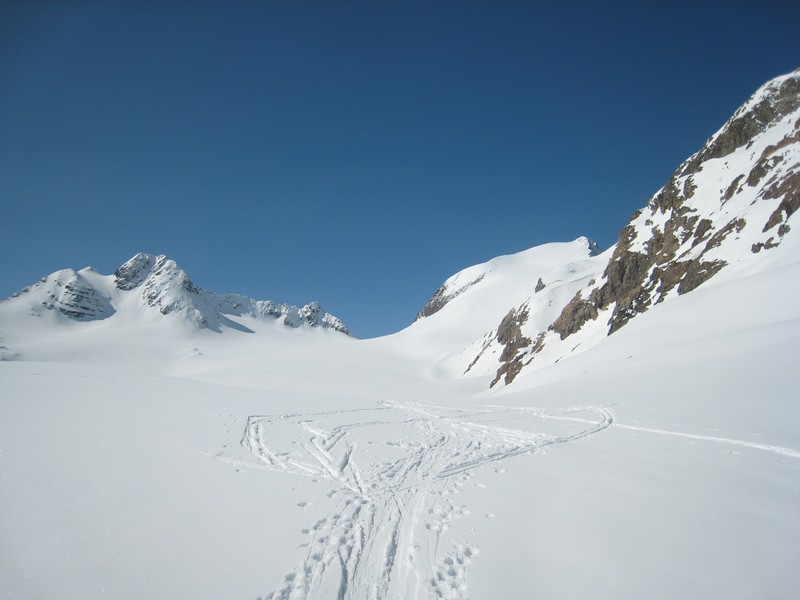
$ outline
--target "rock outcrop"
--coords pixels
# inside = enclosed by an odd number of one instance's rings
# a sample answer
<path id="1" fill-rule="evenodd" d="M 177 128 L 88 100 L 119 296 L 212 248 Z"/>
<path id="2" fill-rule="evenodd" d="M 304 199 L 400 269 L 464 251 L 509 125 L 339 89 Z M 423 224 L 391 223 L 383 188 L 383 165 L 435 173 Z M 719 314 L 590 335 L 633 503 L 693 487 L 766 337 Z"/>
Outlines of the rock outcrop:
<path id="1" fill-rule="evenodd" d="M 606 335 L 613 334 L 634 318 L 670 297 L 692 292 L 733 262 L 747 260 L 746 256 L 777 248 L 791 228 L 788 221 L 800 206 L 800 74 L 799 70 L 763 85 L 698 152 L 683 163 L 643 209 L 636 211 L 622 231 L 602 274 L 577 291 L 545 331 L 519 330 L 514 340 L 528 340 L 527 344 L 501 342 L 504 348 L 493 384 L 502 379 L 508 384 L 544 345 L 566 340 L 603 315 L 608 315 Z M 523 314 L 523 306 L 508 314 Z M 541 281 L 536 292 L 545 293 Z"/>
<path id="2" fill-rule="evenodd" d="M 417 315 L 414 321 L 433 315 L 439 311 L 453 299 L 461 294 L 471 287 L 477 284 L 483 279 L 484 275 L 481 275 L 473 280 L 463 284 L 458 284 L 457 282 L 449 280 L 439 288 L 437 290 L 429 301 Z"/>
<path id="3" fill-rule="evenodd" d="M 96 289 L 79 273 L 71 269 L 64 269 L 44 278 L 31 286 L 27 287 L 13 295 L 11 299 L 29 296 L 37 299 L 35 304 L 31 306 L 31 313 L 40 315 L 42 310 L 53 310 L 75 321 L 90 321 L 106 318 L 112 315 L 115 311 L 108 296 Z"/>

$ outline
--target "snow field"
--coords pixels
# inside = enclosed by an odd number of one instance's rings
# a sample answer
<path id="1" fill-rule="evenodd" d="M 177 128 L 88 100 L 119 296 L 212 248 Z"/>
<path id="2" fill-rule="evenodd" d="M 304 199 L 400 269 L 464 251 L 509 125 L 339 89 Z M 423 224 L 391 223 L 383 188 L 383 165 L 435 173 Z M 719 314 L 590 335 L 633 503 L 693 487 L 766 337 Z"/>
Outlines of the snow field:
<path id="1" fill-rule="evenodd" d="M 608 427 L 613 419 L 605 409 L 596 410 L 596 421 L 492 407 L 465 410 L 435 406 L 384 401 L 376 408 L 269 416 L 249 417 L 242 444 L 270 469 L 328 481 L 332 486 L 327 497 L 340 499 L 334 514 L 322 518 L 304 530 L 309 537 L 307 557 L 268 598 L 325 598 L 334 593 L 341 598 L 376 598 L 415 597 L 418 587 L 427 587 L 433 597 L 466 598 L 467 566 L 478 549 L 465 542 L 455 542 L 443 554 L 442 537 L 456 519 L 470 514 L 467 506 L 459 505 L 457 496 L 479 468 L 493 467 L 512 457 L 532 453 L 550 445 L 572 442 Z M 570 409 L 569 414 L 584 413 L 588 409 Z"/>

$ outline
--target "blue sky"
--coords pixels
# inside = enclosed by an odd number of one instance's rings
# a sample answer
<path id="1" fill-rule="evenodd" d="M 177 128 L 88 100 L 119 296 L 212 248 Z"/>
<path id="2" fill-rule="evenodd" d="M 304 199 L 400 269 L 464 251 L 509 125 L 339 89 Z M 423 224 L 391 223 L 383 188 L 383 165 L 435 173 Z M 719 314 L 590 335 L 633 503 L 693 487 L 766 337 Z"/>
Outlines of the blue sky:
<path id="1" fill-rule="evenodd" d="M 643 3 L 431 2 L 10 2 L 0 3 L 0 298 L 59 268 L 92 266 L 107 274 L 138 251 L 168 254 L 203 288 L 298 304 L 316 299 L 364 338 L 393 332 L 407 325 L 443 280 L 463 267 L 540 244 L 588 236 L 607 248 L 630 217 L 763 81 L 800 67 L 800 9 L 795 2 L 670 2 L 654 8 Z"/>

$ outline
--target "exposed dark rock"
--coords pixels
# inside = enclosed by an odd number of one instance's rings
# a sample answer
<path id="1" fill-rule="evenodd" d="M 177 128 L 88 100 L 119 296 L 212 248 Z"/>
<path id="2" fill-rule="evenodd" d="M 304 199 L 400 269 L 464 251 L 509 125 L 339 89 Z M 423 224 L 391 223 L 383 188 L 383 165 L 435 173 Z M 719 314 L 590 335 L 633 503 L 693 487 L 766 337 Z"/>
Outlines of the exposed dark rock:
<path id="1" fill-rule="evenodd" d="M 723 261 L 701 261 L 697 259 L 689 262 L 686 269 L 686 272 L 678 287 L 678 293 L 682 294 L 690 292 L 709 279 L 727 264 Z"/>
<path id="2" fill-rule="evenodd" d="M 759 158 L 759 162 L 767 158 L 776 152 L 794 143 L 800 142 L 800 130 L 798 130 L 800 120 L 794 126 L 796 131 L 792 134 L 788 134 L 776 144 L 768 145 L 764 150 Z"/>
<path id="3" fill-rule="evenodd" d="M 620 233 L 618 242 L 599 282 L 592 282 L 570 300 L 549 328 L 564 340 L 606 311 L 611 313 L 607 324 L 609 335 L 671 294 L 686 294 L 704 284 L 726 266 L 726 262 L 708 255 L 730 238 L 737 240 L 748 225 L 743 215 L 735 216 L 720 226 L 719 216 L 726 213 L 720 207 L 733 200 L 745 185 L 760 187 L 759 198 L 780 201 L 762 229 L 765 233 L 777 227 L 777 234 L 766 241 L 752 244 L 753 253 L 776 247 L 789 229 L 787 221 L 800 207 L 800 170 L 786 168 L 787 146 L 800 142 L 800 119 L 795 122 L 795 131 L 763 150 L 757 160 L 752 156 L 751 165 L 740 173 L 733 172 L 718 191 L 705 186 L 702 201 L 690 206 L 686 201 L 698 192 L 694 177 L 710 159 L 723 159 L 738 149 L 753 146 L 758 136 L 800 107 L 800 77 L 794 76 L 775 80 L 763 88 L 750 100 L 694 155 L 684 162 L 650 201 L 647 207 L 634 213 L 629 223 Z M 529 362 L 544 344 L 545 335 L 540 334 L 534 346 L 521 353 L 515 344 L 504 345 L 503 364 L 492 385 L 505 376 L 507 384 L 517 373 L 523 358 Z M 747 235 L 756 233 L 761 225 L 750 224 Z M 515 317 L 512 310 L 503 322 Z"/>
<path id="4" fill-rule="evenodd" d="M 582 299 L 580 290 L 562 311 L 559 317 L 550 325 L 549 329 L 559 334 L 562 340 L 579 330 L 587 321 L 596 319 L 598 315 L 597 307 L 592 302 Z"/>
<path id="5" fill-rule="evenodd" d="M 693 247 L 705 240 L 707 232 L 712 228 L 712 221 L 708 219 L 702 219 L 697 225 L 694 233 L 695 239 L 691 247 Z"/>
<path id="6" fill-rule="evenodd" d="M 783 198 L 779 205 L 771 215 L 763 228 L 763 232 L 768 231 L 788 218 L 800 208 L 800 172 L 796 171 L 786 177 L 766 188 L 761 197 L 767 199 Z"/>
<path id="7" fill-rule="evenodd" d="M 128 291 L 133 289 L 144 283 L 156 264 L 158 257 L 143 253 L 139 253 L 133 257 L 117 269 L 114 274 L 117 288 Z"/>
<path id="8" fill-rule="evenodd" d="M 431 298 L 417 315 L 415 321 L 434 314 L 443 308 L 450 299 L 446 296 L 446 288 L 443 286 L 438 288 Z"/>
<path id="9" fill-rule="evenodd" d="M 793 134 L 785 136 L 781 141 L 776 144 L 767 146 L 750 172 L 747 179 L 748 186 L 754 186 L 761 182 L 765 176 L 784 160 L 782 156 L 773 156 L 774 153 L 794 143 L 800 143 L 800 129 Z M 797 123 L 794 128 L 798 128 Z"/>
<path id="10" fill-rule="evenodd" d="M 677 286 L 679 295 L 694 289 L 720 270 L 726 264 L 722 261 L 680 260 L 675 256 L 680 246 L 694 236 L 694 246 L 703 241 L 714 224 L 708 219 L 700 220 L 683 205 L 684 199 L 673 178 L 654 199 L 651 205 L 655 209 L 672 212 L 662 231 L 653 230 L 642 252 L 631 250 L 631 241 L 636 237 L 632 224 L 622 230 L 619 241 L 603 275 L 606 282 L 584 299 L 580 292 L 570 301 L 550 327 L 563 340 L 579 330 L 586 322 L 597 319 L 599 312 L 614 304 L 614 309 L 608 324 L 610 334 L 621 328 L 632 318 L 663 300 L 667 293 Z M 709 238 L 703 252 L 717 246 L 733 231 L 740 231 L 745 225 L 744 219 L 734 219 Z"/>
<path id="11" fill-rule="evenodd" d="M 687 272 L 689 263 L 688 261 L 679 261 L 671 265 L 667 268 L 655 267 L 651 274 L 649 282 L 645 289 L 649 291 L 655 289 L 656 298 L 655 304 L 661 303 L 668 292 L 678 285 Z"/>
<path id="12" fill-rule="evenodd" d="M 629 225 L 621 231 L 619 241 L 603 275 L 606 281 L 602 286 L 593 290 L 588 299 L 583 299 L 579 292 L 568 304 L 550 327 L 564 339 L 579 330 L 586 322 L 596 319 L 599 313 L 613 302 L 617 303 L 610 325 L 613 331 L 626 321 L 630 312 L 642 304 L 641 292 L 643 281 L 654 261 L 653 255 L 658 252 L 659 246 L 648 239 L 648 255 L 629 250 L 630 244 L 635 237 L 635 229 Z"/>
<path id="13" fill-rule="evenodd" d="M 633 290 L 642 283 L 654 261 L 658 248 L 656 244 L 650 243 L 647 247 L 649 253 L 645 254 L 629 250 L 628 247 L 618 246 L 609 262 L 603 275 L 606 279 L 606 283 L 592 293 L 592 300 L 599 303 L 597 308 L 604 308 L 614 301 L 630 297 Z"/>
<path id="14" fill-rule="evenodd" d="M 71 281 L 64 284 L 62 296 L 54 302 L 54 308 L 68 317 L 81 321 L 94 320 L 108 316 L 114 312 L 107 298 L 103 297 L 97 290 L 87 284 L 82 284 L 78 281 Z"/>
<path id="15" fill-rule="evenodd" d="M 547 332 L 540 332 L 537 336 L 535 340 L 531 349 L 531 354 L 534 355 L 539 353 L 544 347 L 544 340 Z"/>
<path id="16" fill-rule="evenodd" d="M 759 184 L 764 177 L 778 164 L 782 161 L 781 157 L 774 157 L 772 158 L 764 158 L 758 161 L 753 167 L 748 175 L 746 182 L 748 186 L 753 187 Z"/>
<path id="17" fill-rule="evenodd" d="M 738 234 L 746 226 L 746 222 L 742 217 L 733 219 L 715 233 L 708 241 L 704 249 L 704 253 L 718 246 L 735 230 Z"/>
<path id="18" fill-rule="evenodd" d="M 43 298 L 38 306 L 50 310 L 55 310 L 71 319 L 79 321 L 90 321 L 103 319 L 112 316 L 115 311 L 109 299 L 95 288 L 79 274 L 71 269 L 65 269 L 41 280 L 35 284 L 20 291 L 11 298 L 15 298 L 41 290 Z"/>
<path id="19" fill-rule="evenodd" d="M 522 335 L 521 326 L 528 321 L 529 313 L 527 306 L 523 306 L 518 310 L 512 309 L 503 319 L 497 331 L 496 339 L 504 348 L 500 358 L 502 363 L 489 387 L 493 387 L 503 376 L 506 385 L 512 382 L 523 366 L 522 356 L 518 355 L 520 349 L 526 348 L 531 345 L 531 339 Z"/>
<path id="20" fill-rule="evenodd" d="M 740 174 L 732 181 L 728 188 L 725 192 L 723 196 L 723 204 L 731 199 L 734 194 L 736 193 L 740 183 L 744 176 L 743 174 Z"/>
<path id="21" fill-rule="evenodd" d="M 529 316 L 528 307 L 524 306 L 518 310 L 512 309 L 503 319 L 497 331 L 496 338 L 499 343 L 506 346 L 518 340 L 527 340 L 526 345 L 530 343 L 530 339 L 521 336 L 521 326 L 526 323 Z"/>
<path id="22" fill-rule="evenodd" d="M 693 196 L 697 186 L 695 185 L 693 177 L 689 176 L 685 181 L 683 189 L 683 195 L 687 200 Z"/>
<path id="23" fill-rule="evenodd" d="M 442 285 L 434 294 L 428 302 L 416 316 L 415 321 L 425 317 L 431 316 L 443 308 L 451 300 L 482 280 L 484 276 L 482 273 L 478 278 L 453 291 L 448 293 L 446 285 Z"/>
<path id="24" fill-rule="evenodd" d="M 793 76 L 777 84 L 754 105 L 747 110 L 739 111 L 730 119 L 716 137 L 708 141 L 700 151 L 684 164 L 681 175 L 693 174 L 699 171 L 703 163 L 714 158 L 721 158 L 730 154 L 740 147 L 748 144 L 759 134 L 763 132 L 767 127 L 800 107 L 800 79 Z"/>
<path id="25" fill-rule="evenodd" d="M 535 293 L 537 293 L 544 289 L 546 287 L 541 277 L 540 277 L 535 287 Z"/>
<path id="26" fill-rule="evenodd" d="M 781 242 L 775 242 L 773 236 L 770 236 L 766 242 L 760 242 L 752 245 L 751 249 L 753 253 L 759 253 L 763 249 L 770 249 L 778 246 Z"/>
<path id="27" fill-rule="evenodd" d="M 766 232 L 782 222 L 784 217 L 783 216 L 783 212 L 780 207 L 774 211 L 769 218 L 762 231 L 762 232 Z"/>
<path id="28" fill-rule="evenodd" d="M 650 205 L 664 213 L 671 209 L 677 209 L 683 204 L 685 197 L 682 191 L 677 185 L 677 177 L 673 176 L 670 180 L 656 195 L 651 201 Z"/>

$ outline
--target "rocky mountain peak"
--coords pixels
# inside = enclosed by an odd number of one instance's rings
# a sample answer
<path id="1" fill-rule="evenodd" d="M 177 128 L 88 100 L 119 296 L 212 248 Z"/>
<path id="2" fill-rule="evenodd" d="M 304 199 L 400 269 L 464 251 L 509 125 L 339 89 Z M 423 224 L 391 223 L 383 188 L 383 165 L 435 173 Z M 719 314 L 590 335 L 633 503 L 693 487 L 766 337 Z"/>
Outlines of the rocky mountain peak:
<path id="1" fill-rule="evenodd" d="M 142 284 L 152 271 L 157 261 L 166 259 L 166 256 L 156 256 L 144 253 L 138 253 L 123 264 L 114 273 L 116 287 L 125 291 L 131 290 Z"/>
<path id="2" fill-rule="evenodd" d="M 198 305 L 200 290 L 189 278 L 186 272 L 174 261 L 163 255 L 155 255 L 144 253 L 138 253 L 118 268 L 114 274 L 115 286 L 122 291 L 133 291 L 141 288 L 141 298 L 148 307 L 156 308 L 164 315 L 174 312 L 182 312 L 188 321 L 202 327 L 208 326 L 211 321 L 202 306 Z"/>
<path id="3" fill-rule="evenodd" d="M 106 318 L 115 312 L 108 297 L 93 287 L 81 274 L 72 269 L 63 269 L 50 275 L 14 294 L 9 300 L 20 298 L 29 297 L 35 300 L 30 309 L 33 314 L 39 315 L 44 310 L 54 310 L 63 315 L 77 321 L 89 321 Z"/>
<path id="4" fill-rule="evenodd" d="M 575 240 L 576 243 L 580 243 L 585 245 L 588 251 L 588 256 L 596 256 L 600 254 L 602 250 L 597 243 L 593 240 L 585 236 L 581 236 Z"/>
<path id="5" fill-rule="evenodd" d="M 286 326 L 294 328 L 303 327 L 330 329 L 350 335 L 348 329 L 341 320 L 324 310 L 318 302 L 312 302 L 300 308 L 267 300 L 262 301 L 235 294 L 221 296 L 203 289 L 193 283 L 186 272 L 173 260 L 163 255 L 138 253 L 116 269 L 112 276 L 103 276 L 88 268 L 80 272 L 69 269 L 59 271 L 20 291 L 9 300 L 31 303 L 30 311 L 37 315 L 44 309 L 53 309 L 73 320 L 84 321 L 110 318 L 117 312 L 117 302 L 126 297 L 138 297 L 139 312 L 143 315 L 154 309 L 162 315 L 175 315 L 193 327 L 221 332 L 223 326 L 241 331 L 252 331 L 230 317 L 250 317 L 257 320 L 268 321 L 280 320 Z M 122 302 L 127 310 L 131 310 L 131 302 Z"/>
<path id="6" fill-rule="evenodd" d="M 163 285 L 169 282 L 174 282 L 188 292 L 196 294 L 199 288 L 191 282 L 186 272 L 174 261 L 163 255 L 154 255 L 143 253 L 138 253 L 118 268 L 114 274 L 116 286 L 121 290 L 129 291 L 144 284 L 152 283 L 159 279 Z"/>

